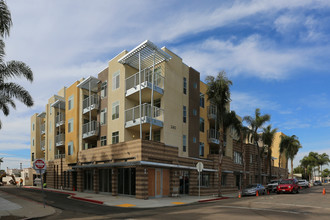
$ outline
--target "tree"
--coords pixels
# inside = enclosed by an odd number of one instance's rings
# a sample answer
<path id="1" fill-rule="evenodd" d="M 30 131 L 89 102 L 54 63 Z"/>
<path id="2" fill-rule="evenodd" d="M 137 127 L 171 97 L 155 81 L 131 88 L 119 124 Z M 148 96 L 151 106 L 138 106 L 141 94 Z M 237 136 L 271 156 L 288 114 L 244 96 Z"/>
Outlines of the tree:
<path id="1" fill-rule="evenodd" d="M 33 100 L 31 96 L 28 91 L 21 86 L 13 82 L 8 82 L 8 79 L 18 77 L 23 77 L 32 83 L 33 79 L 33 73 L 31 69 L 24 63 L 20 61 L 11 61 L 5 62 L 3 59 L 5 55 L 5 45 L 3 39 L 4 37 L 9 36 L 10 28 L 12 24 L 10 12 L 4 0 L 0 0 L 0 37 L 1 35 L 0 44 L 0 109 L 6 117 L 9 115 L 9 106 L 15 109 L 16 107 L 14 99 L 17 99 L 30 108 L 33 104 Z M 2 124 L 0 120 L 0 130 L 2 126 Z"/>
<path id="2" fill-rule="evenodd" d="M 291 178 L 293 178 L 293 160 L 295 156 L 298 152 L 301 147 L 302 149 L 302 147 L 298 139 L 295 135 L 291 135 L 293 136 L 288 137 L 288 140 L 286 148 L 286 154 L 290 160 L 291 162 Z"/>
<path id="3" fill-rule="evenodd" d="M 324 169 L 322 172 L 322 176 L 323 178 L 328 177 L 330 176 L 330 170 L 328 169 Z"/>
<path id="4" fill-rule="evenodd" d="M 257 148 L 258 158 L 257 163 L 258 169 L 258 173 L 259 183 L 262 183 L 261 176 L 261 163 L 260 159 L 261 153 L 260 155 L 259 138 L 260 138 L 259 133 L 259 129 L 261 129 L 265 123 L 269 121 L 271 117 L 267 114 L 263 115 L 261 115 L 260 110 L 258 107 L 255 111 L 255 116 L 253 117 L 249 116 L 245 116 L 243 120 L 247 123 L 252 132 L 252 137 Z"/>
<path id="5" fill-rule="evenodd" d="M 301 167 L 303 167 L 305 172 L 304 172 L 306 177 L 307 176 L 309 177 L 306 179 L 311 180 L 311 176 L 313 167 L 312 163 L 309 157 L 307 156 L 303 156 L 305 157 L 301 160 L 300 161 Z"/>
<path id="6" fill-rule="evenodd" d="M 277 131 L 277 128 L 272 129 L 272 127 L 273 126 L 269 125 L 267 127 L 263 129 L 262 138 L 263 143 L 267 146 L 267 158 L 269 169 L 269 181 L 268 179 L 269 183 L 272 178 L 272 168 L 271 170 L 272 164 L 271 165 L 272 159 L 272 151 L 271 147 L 273 143 L 274 138 Z"/>
<path id="7" fill-rule="evenodd" d="M 219 154 L 218 169 L 218 174 L 219 178 L 218 185 L 218 195 L 221 196 L 221 182 L 222 170 L 221 170 L 223 154 L 224 144 L 224 120 L 228 112 L 227 108 L 231 100 L 230 97 L 230 87 L 232 83 L 226 76 L 226 71 L 222 71 L 218 73 L 216 78 L 213 76 L 207 76 L 206 80 L 208 88 L 206 93 L 209 101 L 215 105 L 217 110 L 216 113 L 216 120 L 219 125 L 220 135 L 220 140 L 218 154 Z"/>
<path id="8" fill-rule="evenodd" d="M 318 157 L 318 163 L 321 167 L 321 173 L 323 173 L 322 171 L 322 167 L 323 165 L 327 165 L 330 161 L 329 159 L 329 155 L 328 155 L 325 153 L 321 154 L 319 154 Z M 323 175 L 321 175 L 322 181 L 323 183 Z"/>

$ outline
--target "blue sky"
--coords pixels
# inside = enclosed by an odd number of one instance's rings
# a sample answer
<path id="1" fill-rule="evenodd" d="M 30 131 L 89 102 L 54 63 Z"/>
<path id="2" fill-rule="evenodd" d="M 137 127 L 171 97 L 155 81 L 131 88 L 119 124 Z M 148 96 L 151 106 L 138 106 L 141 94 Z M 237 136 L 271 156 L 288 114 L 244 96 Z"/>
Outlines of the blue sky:
<path id="1" fill-rule="evenodd" d="M 30 115 L 44 110 L 47 99 L 64 86 L 68 86 L 76 80 L 91 75 L 96 76 L 98 72 L 105 68 L 109 60 L 124 49 L 130 50 L 148 38 L 160 47 L 165 46 L 179 55 L 186 64 L 200 71 L 202 80 L 208 75 L 216 75 L 220 70 L 225 70 L 232 81 L 232 109 L 242 116 L 253 114 L 256 108 L 260 108 L 262 113 L 269 113 L 272 117 L 271 124 L 286 134 L 298 136 L 303 147 L 298 154 L 295 161 L 295 166 L 303 156 L 313 151 L 330 153 L 330 90 L 328 84 L 330 80 L 330 41 L 330 2 L 318 0 L 236 1 L 117 1 L 95 0 L 92 5 L 88 0 L 51 0 L 47 1 L 37 0 L 11 0 L 6 2 L 11 10 L 14 25 L 9 38 L 5 40 L 6 44 L 7 60 L 15 59 L 26 62 L 34 70 L 35 79 L 32 84 L 22 80 L 17 81 L 30 91 L 35 101 L 35 106 L 29 109 L 19 103 L 17 110 L 12 110 L 10 116 L 6 117 L 0 114 L 3 125 L 0 135 L 0 157 L 4 157 L 4 162 L 1 167 L 18 168 L 21 161 L 24 167 L 29 167 L 30 143 Z"/>

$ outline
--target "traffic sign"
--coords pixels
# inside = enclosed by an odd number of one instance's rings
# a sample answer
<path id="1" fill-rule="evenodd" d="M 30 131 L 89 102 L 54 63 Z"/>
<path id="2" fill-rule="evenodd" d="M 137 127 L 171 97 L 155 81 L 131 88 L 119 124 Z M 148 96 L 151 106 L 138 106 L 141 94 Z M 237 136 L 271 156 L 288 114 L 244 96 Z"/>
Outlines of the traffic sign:
<path id="1" fill-rule="evenodd" d="M 203 163 L 202 162 L 198 162 L 196 166 L 198 172 L 202 172 L 203 168 Z"/>
<path id="2" fill-rule="evenodd" d="M 46 164 L 44 160 L 42 159 L 36 159 L 33 163 L 33 167 L 36 171 L 37 173 L 41 174 L 45 173 L 46 169 Z"/>

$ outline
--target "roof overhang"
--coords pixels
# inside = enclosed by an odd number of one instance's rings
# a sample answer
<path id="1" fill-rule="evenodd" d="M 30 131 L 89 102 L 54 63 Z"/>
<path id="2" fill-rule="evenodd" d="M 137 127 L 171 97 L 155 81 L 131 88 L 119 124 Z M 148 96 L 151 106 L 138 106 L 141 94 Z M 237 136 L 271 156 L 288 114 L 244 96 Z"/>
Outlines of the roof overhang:
<path id="1" fill-rule="evenodd" d="M 92 76 L 89 76 L 89 77 L 85 79 L 76 86 L 79 88 L 88 90 L 91 89 L 91 91 L 97 91 L 97 87 L 99 82 L 101 81 L 96 78 Z"/>
<path id="2" fill-rule="evenodd" d="M 154 44 L 148 40 L 146 40 L 135 48 L 129 52 L 124 56 L 117 61 L 122 64 L 126 64 L 136 69 L 139 69 L 139 57 L 141 61 L 141 69 L 144 69 L 153 66 L 154 63 L 156 65 L 164 61 L 169 61 L 172 57 L 164 51 L 159 48 Z"/>
<path id="3" fill-rule="evenodd" d="M 53 104 L 52 102 L 51 107 L 59 108 L 65 110 L 65 100 L 61 100 L 60 99 L 56 100 Z"/>
<path id="4" fill-rule="evenodd" d="M 46 112 L 42 112 L 38 114 L 37 117 L 45 118 L 46 114 Z"/>

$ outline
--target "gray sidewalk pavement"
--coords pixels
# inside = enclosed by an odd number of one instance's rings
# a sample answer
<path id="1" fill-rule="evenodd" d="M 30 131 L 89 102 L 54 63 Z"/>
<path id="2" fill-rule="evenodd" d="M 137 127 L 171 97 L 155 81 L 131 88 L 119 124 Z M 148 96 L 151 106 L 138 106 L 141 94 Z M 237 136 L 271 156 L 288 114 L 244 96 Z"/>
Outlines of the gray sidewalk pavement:
<path id="1" fill-rule="evenodd" d="M 106 194 L 98 193 L 100 194 L 73 191 L 61 190 L 49 188 L 44 189 L 46 190 L 61 193 L 66 193 L 72 199 L 76 199 L 84 201 L 89 202 L 111 206 L 125 207 L 140 208 L 152 208 L 170 206 L 174 206 L 192 203 L 197 202 L 204 202 L 229 198 L 237 197 L 237 193 L 222 195 L 224 196 L 220 198 L 215 196 L 200 196 L 202 197 L 194 196 L 187 196 L 169 197 L 146 199 L 147 200 L 141 199 L 137 199 L 133 197 L 129 196 L 113 196 L 110 194 Z M 28 188 L 32 188 L 41 189 L 36 187 L 25 187 Z"/>
<path id="2" fill-rule="evenodd" d="M 45 209 L 43 205 L 43 204 L 30 200 L 0 191 L 0 219 L 4 216 L 13 216 L 23 218 L 35 218 L 47 216 L 51 215 L 55 213 L 55 209 L 53 207 L 45 205 Z"/>

